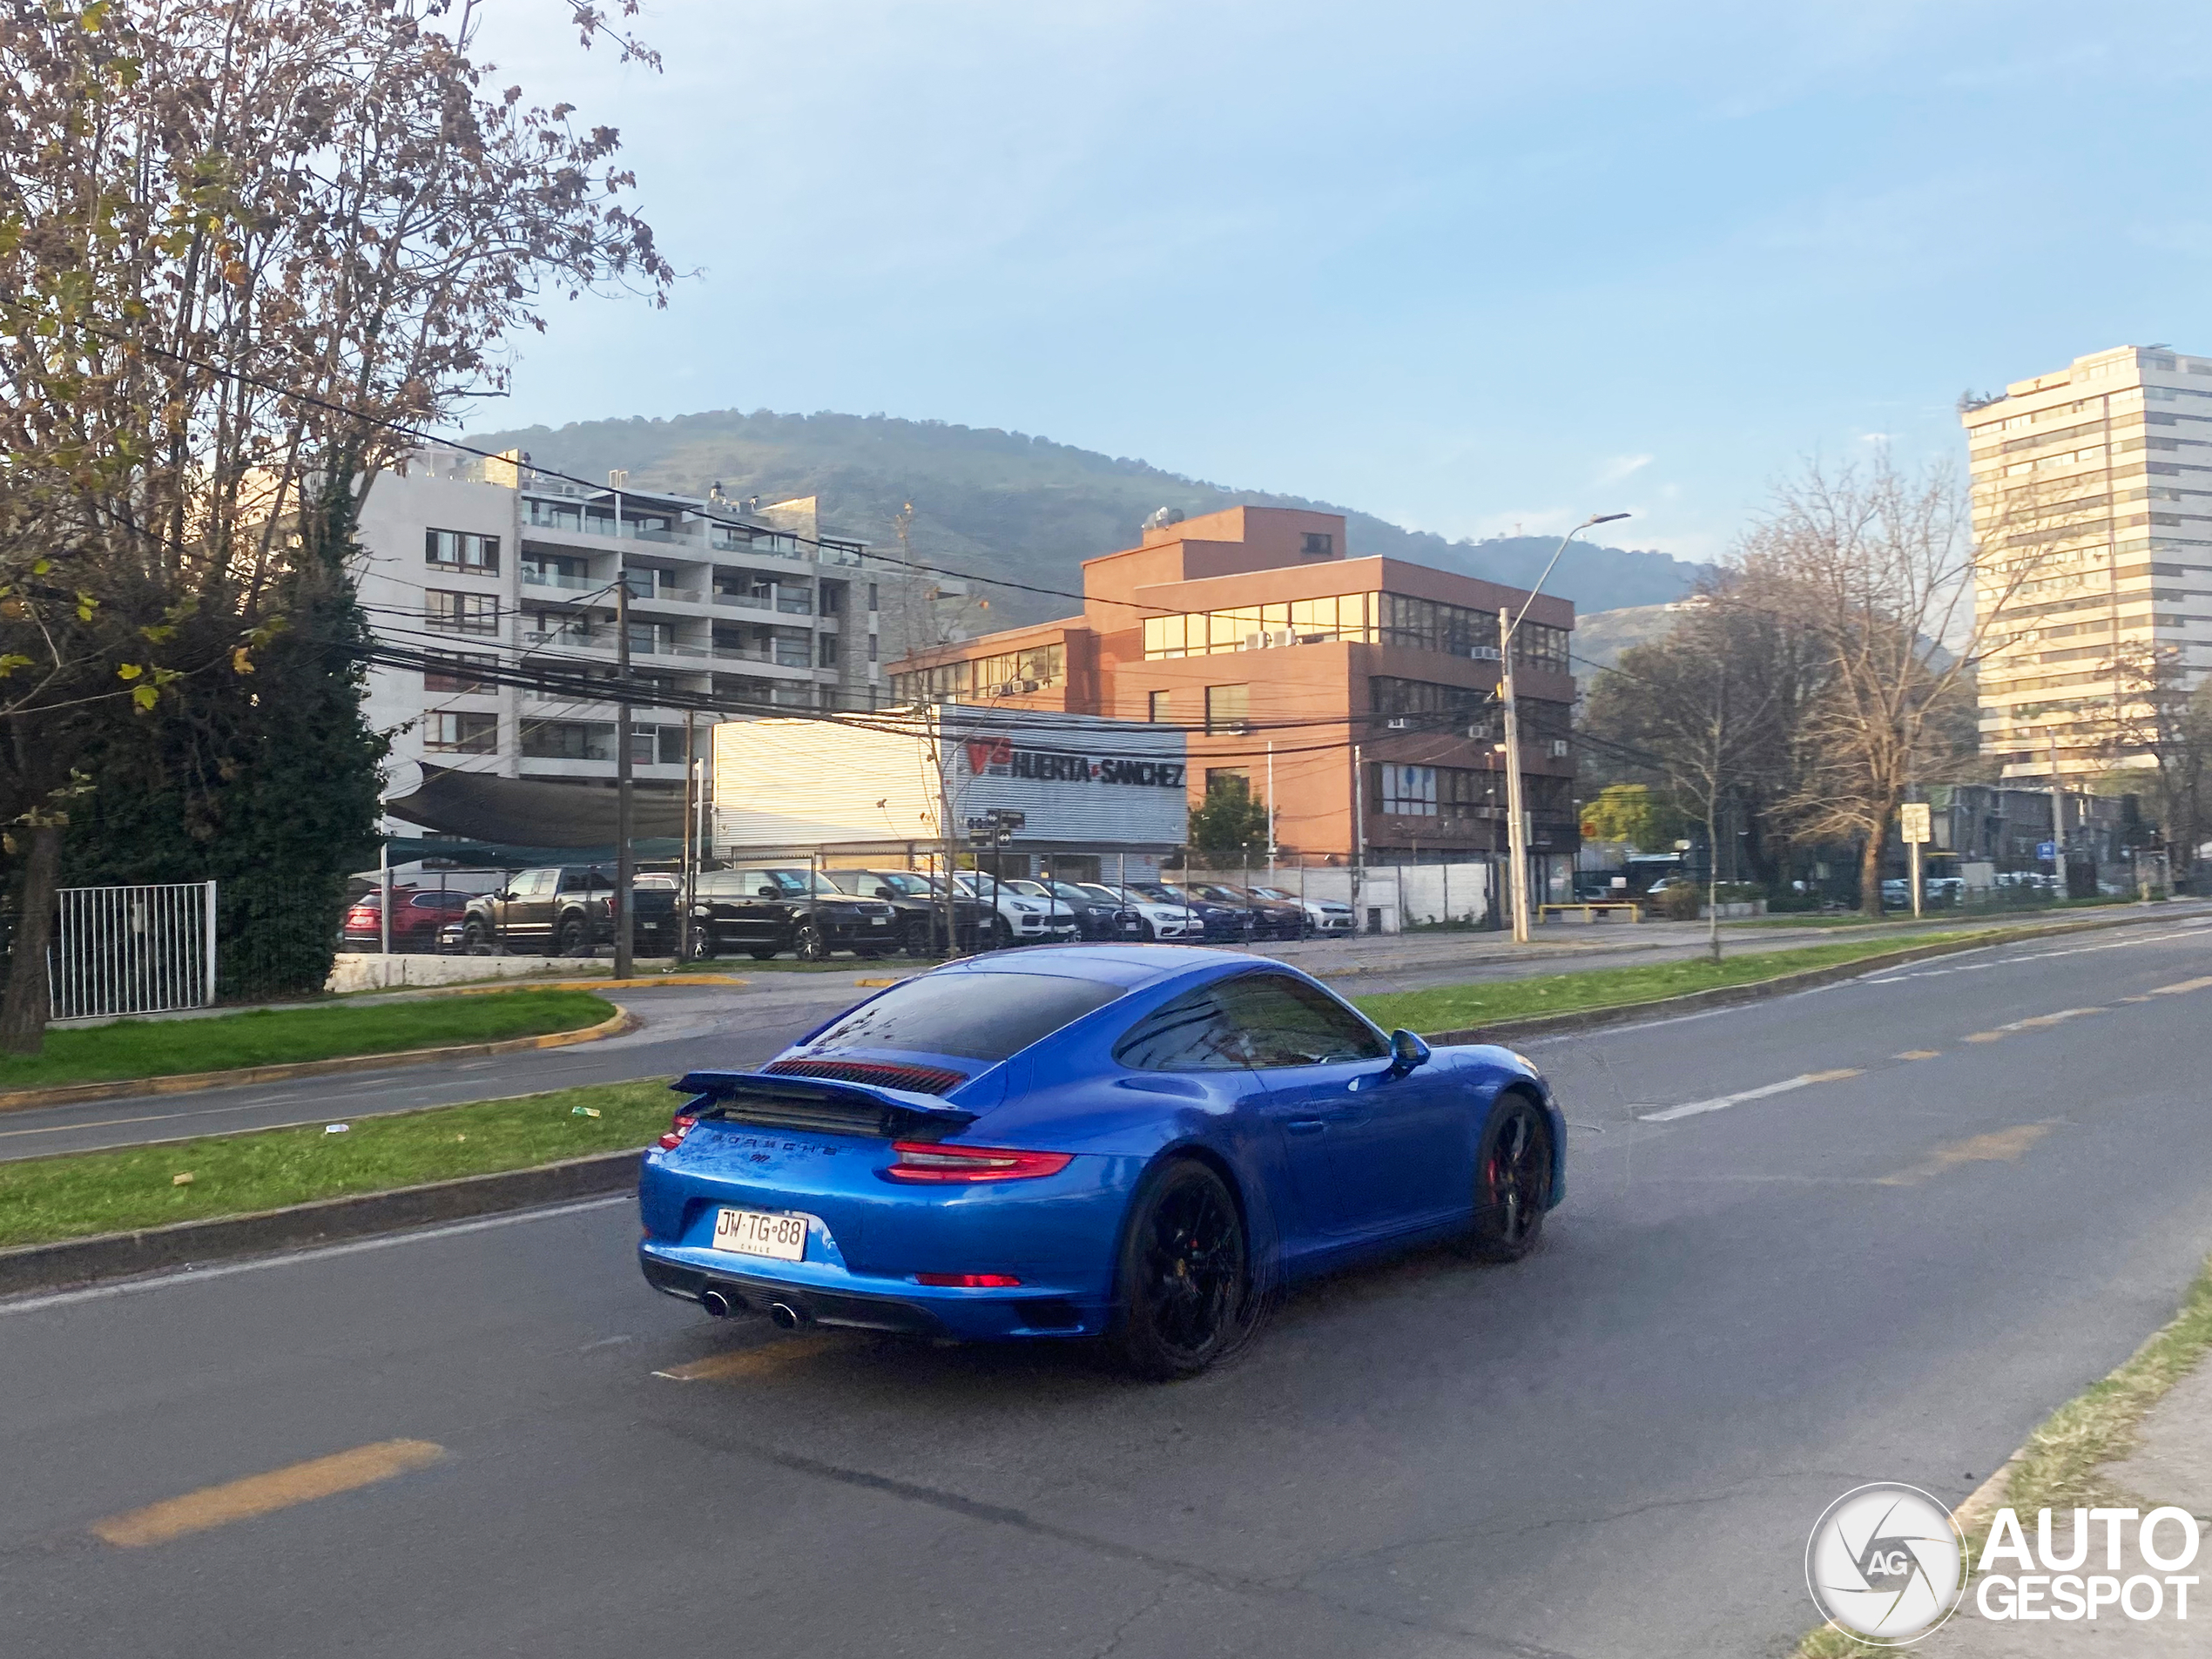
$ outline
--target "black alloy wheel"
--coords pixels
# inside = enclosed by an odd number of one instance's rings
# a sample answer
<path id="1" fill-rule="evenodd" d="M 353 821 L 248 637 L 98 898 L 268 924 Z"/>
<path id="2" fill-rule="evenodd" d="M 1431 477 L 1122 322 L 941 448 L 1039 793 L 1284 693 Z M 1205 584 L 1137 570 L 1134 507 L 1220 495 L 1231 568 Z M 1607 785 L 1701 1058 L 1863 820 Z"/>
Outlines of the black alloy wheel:
<path id="1" fill-rule="evenodd" d="M 463 954 L 473 956 L 488 956 L 494 953 L 489 932 L 484 924 L 477 921 L 470 921 L 463 925 L 462 938 Z"/>
<path id="2" fill-rule="evenodd" d="M 705 961 L 713 959 L 716 954 L 716 947 L 711 930 L 702 927 L 696 927 L 692 934 L 690 954 L 693 961 Z"/>
<path id="3" fill-rule="evenodd" d="M 908 924 L 903 934 L 903 949 L 908 956 L 920 959 L 935 954 L 937 931 L 932 921 L 916 920 Z"/>
<path id="4" fill-rule="evenodd" d="M 572 917 L 562 924 L 556 946 L 555 954 L 575 958 L 588 958 L 593 954 L 590 941 L 588 926 L 583 919 Z"/>
<path id="5" fill-rule="evenodd" d="M 1120 1294 L 1114 1337 L 1123 1365 L 1134 1374 L 1155 1381 L 1197 1375 L 1219 1358 L 1244 1331 L 1250 1298 L 1247 1242 L 1233 1195 L 1214 1170 L 1193 1159 L 1178 1158 L 1150 1172 L 1135 1201 L 1119 1264 Z"/>
<path id="6" fill-rule="evenodd" d="M 818 927 L 811 923 L 800 925 L 794 934 L 793 948 L 799 960 L 809 962 L 819 962 L 827 960 L 831 953 L 825 935 Z"/>
<path id="7" fill-rule="evenodd" d="M 985 948 L 995 950 L 1011 948 L 1015 941 L 1015 934 L 1011 924 L 1002 916 L 994 917 L 988 927 Z"/>
<path id="8" fill-rule="evenodd" d="M 1474 1184 L 1473 1226 L 1467 1240 L 1468 1251 L 1480 1259 L 1502 1263 L 1516 1261 L 1528 1254 L 1538 1244 L 1549 1203 L 1552 1176 L 1552 1147 L 1548 1123 L 1538 1107 L 1524 1095 L 1515 1090 L 1502 1096 L 1493 1110 L 1478 1151 Z"/>

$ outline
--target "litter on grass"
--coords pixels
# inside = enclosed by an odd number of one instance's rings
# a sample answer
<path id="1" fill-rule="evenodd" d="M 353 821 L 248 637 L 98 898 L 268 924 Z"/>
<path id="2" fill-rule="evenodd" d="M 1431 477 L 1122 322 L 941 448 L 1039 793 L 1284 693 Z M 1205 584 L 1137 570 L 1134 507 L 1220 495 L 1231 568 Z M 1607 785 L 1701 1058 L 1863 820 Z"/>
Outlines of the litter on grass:
<path id="1" fill-rule="evenodd" d="M 172 1176 L 172 1186 L 181 1186 L 192 1184 L 195 1179 L 192 1172 L 182 1172 Z"/>
<path id="2" fill-rule="evenodd" d="M 324 1134 L 342 1134 L 349 1131 L 349 1125 L 345 1123 L 326 1124 Z"/>
<path id="3" fill-rule="evenodd" d="M 600 1116 L 602 1112 L 597 1109 L 579 1105 L 573 1108 L 571 1115 L 596 1118 Z"/>

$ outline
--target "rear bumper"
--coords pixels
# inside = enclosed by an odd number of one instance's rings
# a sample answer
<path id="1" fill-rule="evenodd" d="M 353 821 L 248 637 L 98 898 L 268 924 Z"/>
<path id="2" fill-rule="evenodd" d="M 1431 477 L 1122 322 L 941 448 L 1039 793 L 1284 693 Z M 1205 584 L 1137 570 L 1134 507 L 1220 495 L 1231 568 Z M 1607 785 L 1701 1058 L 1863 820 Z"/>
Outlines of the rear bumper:
<path id="1" fill-rule="evenodd" d="M 639 1264 L 648 1284 L 666 1294 L 696 1301 L 709 1289 L 719 1290 L 743 1312 L 765 1315 L 777 1304 L 792 1308 L 805 1322 L 931 1338 L 992 1340 L 1096 1335 L 1105 1332 L 1109 1316 L 1105 1298 L 1037 1285 L 1000 1289 L 950 1289 L 887 1279 L 865 1279 L 824 1264 L 766 1263 L 708 1249 L 667 1245 L 648 1240 L 639 1245 Z"/>

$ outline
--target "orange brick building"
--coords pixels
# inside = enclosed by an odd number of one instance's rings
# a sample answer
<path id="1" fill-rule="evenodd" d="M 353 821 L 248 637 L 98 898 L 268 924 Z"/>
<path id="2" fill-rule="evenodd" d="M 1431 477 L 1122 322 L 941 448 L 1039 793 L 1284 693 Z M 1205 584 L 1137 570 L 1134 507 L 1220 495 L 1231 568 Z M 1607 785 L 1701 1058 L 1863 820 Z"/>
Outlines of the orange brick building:
<path id="1" fill-rule="evenodd" d="M 894 701 L 953 700 L 1174 723 L 1188 728 L 1193 806 L 1210 786 L 1233 774 L 1267 799 L 1271 754 L 1278 841 L 1285 855 L 1344 861 L 1363 844 L 1369 865 L 1502 857 L 1507 843 L 1499 653 L 1501 616 L 1527 603 L 1524 591 L 1386 557 L 1345 557 L 1344 518 L 1327 513 L 1245 506 L 1145 530 L 1141 545 L 1083 563 L 1083 614 L 915 653 L 891 667 Z M 1571 744 L 1570 601 L 1539 596 L 1515 640 L 1534 878 L 1540 887 L 1562 880 L 1577 843 Z"/>

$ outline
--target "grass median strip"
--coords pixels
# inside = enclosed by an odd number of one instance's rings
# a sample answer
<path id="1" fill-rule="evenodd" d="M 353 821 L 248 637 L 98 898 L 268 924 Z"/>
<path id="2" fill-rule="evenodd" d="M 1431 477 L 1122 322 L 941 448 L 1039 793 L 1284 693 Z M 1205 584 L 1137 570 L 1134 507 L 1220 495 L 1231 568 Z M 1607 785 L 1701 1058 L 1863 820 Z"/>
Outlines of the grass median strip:
<path id="1" fill-rule="evenodd" d="M 320 1006 L 294 1009 L 254 1010 L 204 1018 L 127 1020 L 97 1027 L 49 1030 L 40 1055 L 0 1059 L 0 1090 L 136 1079 L 494 1042 L 580 1029 L 612 1017 L 614 1006 L 594 993 L 572 989 L 536 988 L 476 995 L 440 997 L 373 1006 Z"/>
<path id="2" fill-rule="evenodd" d="M 644 1147 L 664 1130 L 678 1098 L 661 1081 L 601 1085 L 349 1121 L 346 1133 L 329 1133 L 323 1123 L 135 1147 L 0 1163 L 0 1249 L 263 1211 L 295 1204 L 539 1165 L 595 1153 Z"/>
<path id="3" fill-rule="evenodd" d="M 1446 1031 L 1533 1015 L 1638 1004 L 1693 992 L 1750 983 L 1811 969 L 1844 964 L 1898 949 L 1983 937 L 1987 930 L 1969 930 L 1897 938 L 1870 939 L 1729 956 L 1717 965 L 1703 959 L 1379 994 L 1352 999 L 1363 1011 L 1386 1028 L 1399 1027 L 1418 1031 Z"/>

